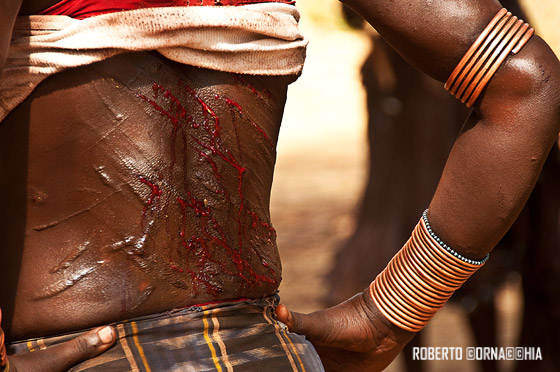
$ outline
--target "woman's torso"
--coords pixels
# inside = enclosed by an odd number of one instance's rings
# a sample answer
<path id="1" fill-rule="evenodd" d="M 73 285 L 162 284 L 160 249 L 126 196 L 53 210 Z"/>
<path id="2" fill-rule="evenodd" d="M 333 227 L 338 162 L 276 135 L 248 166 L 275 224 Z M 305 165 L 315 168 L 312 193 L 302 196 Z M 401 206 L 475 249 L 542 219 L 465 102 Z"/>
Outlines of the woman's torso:
<path id="1" fill-rule="evenodd" d="M 257 298 L 273 293 L 279 285 L 281 269 L 268 207 L 277 138 L 288 79 L 243 76 L 178 65 L 154 53 L 130 53 L 93 65 L 64 72 L 48 79 L 0 125 L 0 170 L 2 174 L 1 204 L 4 223 L 1 228 L 4 239 L 1 288 L 2 294 L 3 326 L 12 340 L 74 330 L 193 304 L 238 298 Z"/>

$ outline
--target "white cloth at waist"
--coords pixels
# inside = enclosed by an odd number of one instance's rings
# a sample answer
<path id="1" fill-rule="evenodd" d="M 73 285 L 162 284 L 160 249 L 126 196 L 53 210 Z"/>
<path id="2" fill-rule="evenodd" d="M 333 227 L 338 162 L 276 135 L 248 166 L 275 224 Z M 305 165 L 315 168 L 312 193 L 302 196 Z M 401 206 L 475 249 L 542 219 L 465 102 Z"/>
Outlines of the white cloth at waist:
<path id="1" fill-rule="evenodd" d="M 29 96 L 38 84 L 49 76 L 67 69 L 101 61 L 121 53 L 133 51 L 156 51 L 168 59 L 193 66 L 229 72 L 259 75 L 297 75 L 302 71 L 307 43 L 298 26 L 299 14 L 295 6 L 279 3 L 264 3 L 241 6 L 201 6 L 150 8 L 111 13 L 80 20 L 64 16 L 35 15 L 17 17 L 7 61 L 0 80 L 0 121 Z"/>

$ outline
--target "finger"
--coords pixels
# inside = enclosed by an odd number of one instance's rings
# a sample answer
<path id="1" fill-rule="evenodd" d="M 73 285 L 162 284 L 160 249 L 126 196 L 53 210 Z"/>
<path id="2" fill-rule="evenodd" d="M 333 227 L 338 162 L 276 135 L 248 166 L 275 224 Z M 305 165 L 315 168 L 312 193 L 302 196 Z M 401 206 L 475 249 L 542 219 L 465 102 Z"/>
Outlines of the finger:
<path id="1" fill-rule="evenodd" d="M 80 362 L 94 357 L 99 355 L 111 347 L 114 343 L 116 339 L 115 330 L 111 327 L 101 327 L 93 330 L 70 341 L 56 346 L 52 351 L 57 364 L 64 367 L 74 365 Z"/>
<path id="2" fill-rule="evenodd" d="M 321 341 L 325 336 L 325 328 L 321 320 L 322 318 L 320 312 L 316 312 L 311 314 L 303 314 L 289 311 L 285 305 L 279 304 L 276 309 L 277 319 L 287 325 L 290 332 L 292 332 L 305 335 L 310 341 Z"/>
<path id="3" fill-rule="evenodd" d="M 306 315 L 295 312 L 289 311 L 287 307 L 283 304 L 279 304 L 276 308 L 277 319 L 288 326 L 289 331 L 302 334 L 305 334 L 304 331 L 306 328 L 306 323 L 304 317 Z"/>
<path id="4" fill-rule="evenodd" d="M 113 328 L 108 326 L 94 329 L 72 340 L 46 349 L 15 357 L 10 357 L 10 364 L 16 364 L 18 371 L 30 371 L 53 372 L 64 371 L 81 362 L 99 355 L 109 349 L 116 342 L 116 334 Z"/>
<path id="5" fill-rule="evenodd" d="M 281 304 L 280 304 L 275 308 L 277 318 L 279 321 L 287 325 L 291 332 L 292 328 L 292 316 L 290 312 L 285 305 Z"/>

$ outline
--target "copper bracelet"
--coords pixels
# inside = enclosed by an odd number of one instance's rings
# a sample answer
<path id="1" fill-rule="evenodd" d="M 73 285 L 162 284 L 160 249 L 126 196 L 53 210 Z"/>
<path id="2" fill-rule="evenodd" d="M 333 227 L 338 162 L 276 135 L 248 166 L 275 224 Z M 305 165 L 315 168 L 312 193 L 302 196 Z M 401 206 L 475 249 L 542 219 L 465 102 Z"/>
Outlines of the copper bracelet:
<path id="1" fill-rule="evenodd" d="M 534 29 L 524 22 L 502 8 L 490 22 L 468 50 L 453 71 L 445 84 L 445 89 L 466 105 L 472 107 L 490 80 L 509 54 L 517 54 L 534 34 Z"/>
<path id="2" fill-rule="evenodd" d="M 480 261 L 470 260 L 458 255 L 447 246 L 443 247 L 440 239 L 433 234 L 424 216 L 417 225 L 408 241 L 370 285 L 370 295 L 381 313 L 393 324 L 407 331 L 416 332 L 422 329 L 431 319 L 438 309 L 444 306 L 453 293 L 475 272 L 484 265 L 486 259 Z"/>

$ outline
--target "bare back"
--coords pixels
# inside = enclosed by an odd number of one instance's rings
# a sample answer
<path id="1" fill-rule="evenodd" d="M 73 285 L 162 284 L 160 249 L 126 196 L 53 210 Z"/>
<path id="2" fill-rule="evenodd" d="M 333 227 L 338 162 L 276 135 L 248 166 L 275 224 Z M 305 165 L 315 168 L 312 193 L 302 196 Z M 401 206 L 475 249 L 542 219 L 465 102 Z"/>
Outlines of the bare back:
<path id="1" fill-rule="evenodd" d="M 0 228 L 3 237 L 0 291 L 4 315 L 3 326 L 11 340 L 69 331 L 189 305 L 236 298 L 257 298 L 274 293 L 280 283 L 281 267 L 268 209 L 277 139 L 288 79 L 243 76 L 200 69 L 173 63 L 153 52 L 122 55 L 93 65 L 64 72 L 48 79 L 0 125 L 1 172 L 0 211 L 4 222 Z"/>

